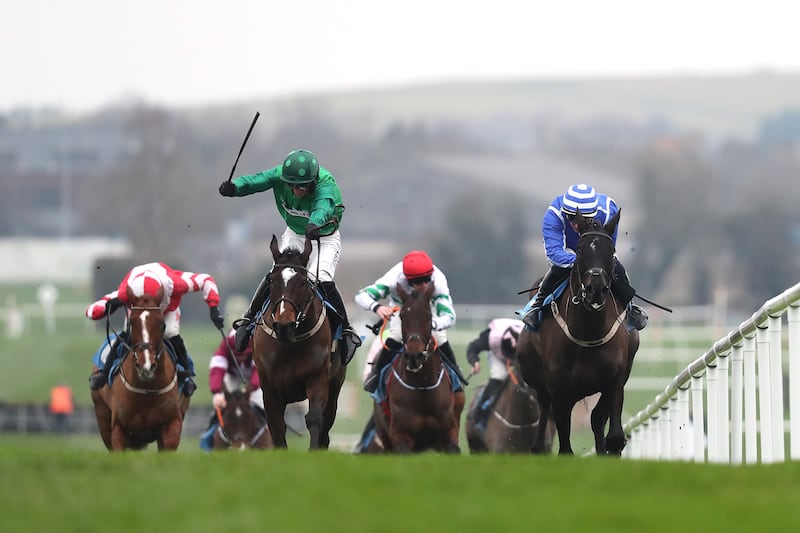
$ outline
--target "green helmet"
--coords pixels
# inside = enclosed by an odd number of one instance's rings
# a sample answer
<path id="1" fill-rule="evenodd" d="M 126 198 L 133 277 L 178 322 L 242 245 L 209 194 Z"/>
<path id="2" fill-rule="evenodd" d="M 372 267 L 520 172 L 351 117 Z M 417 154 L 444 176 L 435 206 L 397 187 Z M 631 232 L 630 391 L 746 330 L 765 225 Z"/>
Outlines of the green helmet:
<path id="1" fill-rule="evenodd" d="M 295 150 L 287 155 L 282 167 L 281 180 L 290 184 L 300 184 L 309 183 L 315 181 L 319 174 L 319 165 L 315 155 L 311 152 L 307 150 Z"/>

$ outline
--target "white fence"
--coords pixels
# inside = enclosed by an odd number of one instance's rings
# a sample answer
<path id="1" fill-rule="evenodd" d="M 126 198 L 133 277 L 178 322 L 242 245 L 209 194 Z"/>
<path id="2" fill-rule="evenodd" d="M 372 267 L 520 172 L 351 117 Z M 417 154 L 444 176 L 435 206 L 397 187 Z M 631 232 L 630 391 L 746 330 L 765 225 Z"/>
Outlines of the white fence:
<path id="1" fill-rule="evenodd" d="M 691 363 L 646 407 L 623 426 L 629 438 L 623 457 L 635 459 L 668 460 L 739 464 L 782 462 L 786 460 L 786 433 L 788 428 L 791 461 L 800 459 L 800 283 L 767 302 L 747 320 L 718 341 L 700 357 Z M 787 425 L 784 415 L 784 345 L 788 347 L 788 393 L 790 417 Z M 782 329 L 783 315 L 787 316 L 788 332 L 785 336 Z"/>

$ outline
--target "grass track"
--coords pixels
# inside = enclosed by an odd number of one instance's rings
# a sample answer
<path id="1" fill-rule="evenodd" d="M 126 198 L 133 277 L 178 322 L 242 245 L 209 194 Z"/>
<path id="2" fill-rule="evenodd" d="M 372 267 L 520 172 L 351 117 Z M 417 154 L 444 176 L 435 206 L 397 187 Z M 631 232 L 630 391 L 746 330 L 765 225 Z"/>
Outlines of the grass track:
<path id="1" fill-rule="evenodd" d="M 742 467 L 621 461 L 612 459 L 517 456 L 445 456 L 433 454 L 399 457 L 356 456 L 334 452 L 282 451 L 208 454 L 192 450 L 175 454 L 139 453 L 109 454 L 101 449 L 91 450 L 60 446 L 53 438 L 0 438 L 0 511 L 4 531 L 182 531 L 350 532 L 355 531 L 500 531 L 674 531 L 680 529 L 714 531 L 790 531 L 800 526 L 800 463 Z"/>

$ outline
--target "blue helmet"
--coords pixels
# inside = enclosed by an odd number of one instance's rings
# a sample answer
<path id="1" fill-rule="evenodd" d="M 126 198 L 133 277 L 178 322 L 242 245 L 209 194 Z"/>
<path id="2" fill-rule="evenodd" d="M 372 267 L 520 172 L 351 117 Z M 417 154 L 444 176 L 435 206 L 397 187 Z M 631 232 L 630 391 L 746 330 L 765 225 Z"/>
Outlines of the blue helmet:
<path id="1" fill-rule="evenodd" d="M 569 187 L 564 196 L 563 194 L 561 212 L 567 215 L 575 215 L 578 211 L 585 217 L 592 218 L 597 215 L 598 207 L 598 201 L 597 194 L 594 188 L 586 184 L 576 184 Z"/>

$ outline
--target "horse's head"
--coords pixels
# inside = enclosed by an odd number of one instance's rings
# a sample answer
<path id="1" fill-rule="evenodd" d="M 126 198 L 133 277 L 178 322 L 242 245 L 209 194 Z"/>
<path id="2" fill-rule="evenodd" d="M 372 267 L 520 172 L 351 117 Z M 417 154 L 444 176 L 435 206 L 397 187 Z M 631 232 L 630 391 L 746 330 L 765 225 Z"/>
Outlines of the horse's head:
<path id="1" fill-rule="evenodd" d="M 270 289 L 270 317 L 273 323 L 271 327 L 275 333 L 277 339 L 283 342 L 293 342 L 298 331 L 300 325 L 306 317 L 316 298 L 313 288 L 309 280 L 306 266 L 312 249 L 311 240 L 306 239 L 304 250 L 289 249 L 282 251 L 278 248 L 277 238 L 274 234 L 270 246 L 274 261 L 273 270 L 269 273 Z"/>
<path id="2" fill-rule="evenodd" d="M 579 213 L 577 214 L 578 230 L 580 236 L 576 248 L 576 260 L 572 270 L 577 279 L 578 288 L 573 297 L 579 301 L 589 310 L 599 311 L 604 308 L 607 295 L 609 294 L 614 270 L 614 261 L 615 245 L 612 237 L 619 221 L 621 211 L 618 211 L 607 224 L 603 225 L 591 218 L 585 218 Z"/>
<path id="3" fill-rule="evenodd" d="M 163 312 L 160 306 L 164 293 L 163 287 L 159 284 L 155 289 L 144 292 L 138 291 L 132 286 L 127 286 L 127 298 L 129 303 L 130 313 L 128 321 L 130 332 L 130 351 L 135 361 L 136 372 L 139 378 L 144 381 L 149 381 L 153 379 L 164 351 L 164 345 L 163 341 L 165 328 Z"/>
<path id="4" fill-rule="evenodd" d="M 254 412 L 249 399 L 249 392 L 243 388 L 230 392 L 225 392 L 226 404 L 221 413 L 222 419 L 222 430 L 224 439 L 231 449 L 245 449 L 251 447 L 254 439 L 264 427 L 264 422 L 258 418 Z"/>
<path id="5" fill-rule="evenodd" d="M 412 371 L 419 371 L 432 353 L 436 350 L 435 341 L 432 335 L 432 313 L 430 303 L 430 299 L 435 288 L 433 283 L 428 283 L 423 292 L 419 292 L 412 287 L 411 292 L 406 292 L 401 285 L 398 285 L 398 294 L 402 302 L 402 306 L 400 310 L 401 329 L 405 351 L 406 367 Z"/>

